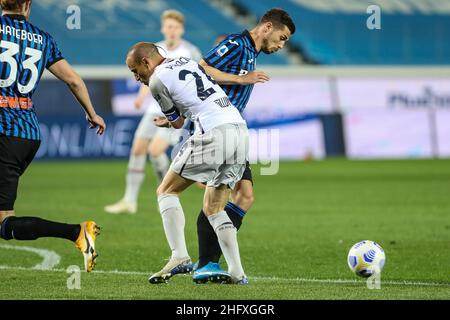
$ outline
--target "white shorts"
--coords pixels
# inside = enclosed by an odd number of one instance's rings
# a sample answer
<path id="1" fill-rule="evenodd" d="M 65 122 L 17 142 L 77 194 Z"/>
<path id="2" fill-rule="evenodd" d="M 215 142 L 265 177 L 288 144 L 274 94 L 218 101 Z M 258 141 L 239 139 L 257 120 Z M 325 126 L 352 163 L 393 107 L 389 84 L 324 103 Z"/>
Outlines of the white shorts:
<path id="1" fill-rule="evenodd" d="M 155 112 L 152 110 L 145 113 L 140 121 L 135 133 L 135 137 L 150 140 L 157 137 L 160 138 L 169 143 L 169 145 L 175 145 L 179 142 L 182 131 L 172 128 L 164 128 L 158 127 L 153 123 L 153 118 L 157 116 L 162 116 L 164 115 Z"/>
<path id="2" fill-rule="evenodd" d="M 246 162 L 248 158 L 248 130 L 245 124 L 226 124 L 215 128 L 203 134 L 199 133 L 195 134 L 188 139 L 182 147 L 174 159 L 170 167 L 174 172 L 187 179 L 199 182 L 204 183 L 208 186 L 215 187 L 222 185 L 226 185 L 233 189 L 236 183 L 241 180 L 243 174 L 246 166 Z"/>

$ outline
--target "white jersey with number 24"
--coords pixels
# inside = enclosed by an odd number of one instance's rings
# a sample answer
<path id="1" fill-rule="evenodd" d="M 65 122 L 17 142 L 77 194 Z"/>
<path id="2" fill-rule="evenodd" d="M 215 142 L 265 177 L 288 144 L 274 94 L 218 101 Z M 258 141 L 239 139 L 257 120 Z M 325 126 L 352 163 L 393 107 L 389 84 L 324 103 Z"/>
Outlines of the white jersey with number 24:
<path id="1" fill-rule="evenodd" d="M 173 59 L 166 59 L 163 63 L 156 67 L 154 72 L 150 79 L 149 84 L 150 89 L 153 96 L 158 103 L 165 116 L 171 121 L 176 121 L 180 115 L 195 121 L 196 127 L 196 131 L 205 132 L 224 124 L 231 123 L 246 123 L 237 109 L 233 106 L 225 93 L 217 83 L 209 76 L 205 72 L 203 68 L 196 62 L 184 57 Z"/>

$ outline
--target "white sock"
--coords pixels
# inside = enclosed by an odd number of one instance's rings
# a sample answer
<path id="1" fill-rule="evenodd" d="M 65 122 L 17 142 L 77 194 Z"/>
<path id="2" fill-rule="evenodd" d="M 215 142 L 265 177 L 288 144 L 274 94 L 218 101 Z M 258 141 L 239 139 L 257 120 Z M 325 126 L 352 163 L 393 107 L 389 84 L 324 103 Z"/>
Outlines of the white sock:
<path id="1" fill-rule="evenodd" d="M 155 158 L 151 157 L 151 159 L 155 173 L 159 180 L 159 182 L 161 182 L 168 170 L 169 166 L 169 159 L 166 153 L 162 153 L 158 158 Z"/>
<path id="2" fill-rule="evenodd" d="M 127 176 L 126 177 L 126 188 L 124 198 L 125 201 L 133 203 L 136 203 L 139 193 L 140 188 L 144 179 L 145 175 L 146 155 L 138 155 L 140 156 L 131 155 L 129 160 Z"/>
<path id="3" fill-rule="evenodd" d="M 216 233 L 218 238 L 221 249 L 223 253 L 229 269 L 228 270 L 230 274 L 234 277 L 238 279 L 242 278 L 245 274 L 242 266 L 239 252 L 239 248 L 237 240 L 237 231 L 232 222 L 225 211 L 221 211 L 217 213 L 207 217 L 209 221 Z"/>
<path id="4" fill-rule="evenodd" d="M 171 259 L 180 259 L 189 257 L 186 245 L 184 233 L 185 219 L 184 213 L 177 195 L 165 194 L 158 197 L 158 201 L 163 223 L 165 234 L 169 245 L 172 251 Z"/>

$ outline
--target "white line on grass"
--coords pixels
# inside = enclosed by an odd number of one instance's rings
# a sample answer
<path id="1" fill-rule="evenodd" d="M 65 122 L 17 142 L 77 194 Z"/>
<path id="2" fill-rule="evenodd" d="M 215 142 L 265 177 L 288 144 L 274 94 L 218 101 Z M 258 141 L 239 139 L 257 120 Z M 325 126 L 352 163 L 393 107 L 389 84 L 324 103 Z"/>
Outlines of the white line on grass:
<path id="1" fill-rule="evenodd" d="M 56 272 L 66 272 L 66 269 L 59 269 L 53 268 L 60 263 L 60 256 L 53 251 L 22 246 L 15 246 L 4 244 L 0 245 L 0 249 L 18 250 L 32 252 L 44 258 L 42 262 L 30 268 L 28 267 L 15 267 L 3 265 L 0 265 L 0 270 L 14 270 L 27 271 L 38 270 Z M 363 282 L 360 280 L 352 279 L 326 279 L 304 278 L 284 278 L 276 277 L 254 276 L 249 279 L 259 282 L 280 282 L 303 283 L 314 283 L 337 284 L 357 284 Z M 450 287 L 450 283 L 421 282 L 411 281 L 403 281 L 383 280 L 382 284 L 394 285 L 417 286 L 442 287 Z M 95 270 L 94 273 L 103 274 L 129 275 L 148 276 L 153 272 L 128 271 L 113 270 Z"/>
<path id="2" fill-rule="evenodd" d="M 38 270 L 51 270 L 60 263 L 60 256 L 53 251 L 24 246 L 17 246 L 4 244 L 0 244 L 0 249 L 15 250 L 31 252 L 36 254 L 42 257 L 43 259 L 41 263 L 37 264 L 29 269 Z M 4 266 L 0 266 L 0 268 L 2 267 Z"/>
<path id="3" fill-rule="evenodd" d="M 253 276 L 248 279 L 258 282 L 279 282 L 302 283 L 312 283 L 335 284 L 359 284 L 364 283 L 364 280 L 338 279 L 326 279 L 304 278 L 291 278 L 269 277 Z M 382 282 L 382 284 L 393 285 L 416 286 L 439 287 L 450 287 L 450 283 L 421 282 L 411 281 L 399 281 L 387 280 Z M 95 270 L 92 274 L 107 274 L 140 276 L 147 277 L 153 272 L 128 271 L 114 270 Z M 13 270 L 28 271 L 35 270 L 37 269 L 22 267 L 18 267 L 0 266 L 0 270 Z M 62 272 L 66 272 L 66 269 L 53 269 L 49 270 L 43 270 L 41 271 Z"/>

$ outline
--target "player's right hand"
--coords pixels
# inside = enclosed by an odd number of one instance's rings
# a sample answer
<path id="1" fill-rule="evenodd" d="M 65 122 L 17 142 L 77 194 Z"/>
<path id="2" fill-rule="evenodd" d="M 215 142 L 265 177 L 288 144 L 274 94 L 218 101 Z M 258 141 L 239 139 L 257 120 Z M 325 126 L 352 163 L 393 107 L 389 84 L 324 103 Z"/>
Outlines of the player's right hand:
<path id="1" fill-rule="evenodd" d="M 86 116 L 86 118 L 90 125 L 90 128 L 97 128 L 96 132 L 98 135 L 102 135 L 104 132 L 106 128 L 106 125 L 103 119 L 103 118 L 98 115 L 96 115 L 93 117 Z"/>
<path id="2" fill-rule="evenodd" d="M 241 85 L 249 85 L 257 83 L 263 83 L 269 81 L 270 79 L 268 75 L 262 71 L 250 71 L 249 73 L 240 77 Z"/>

